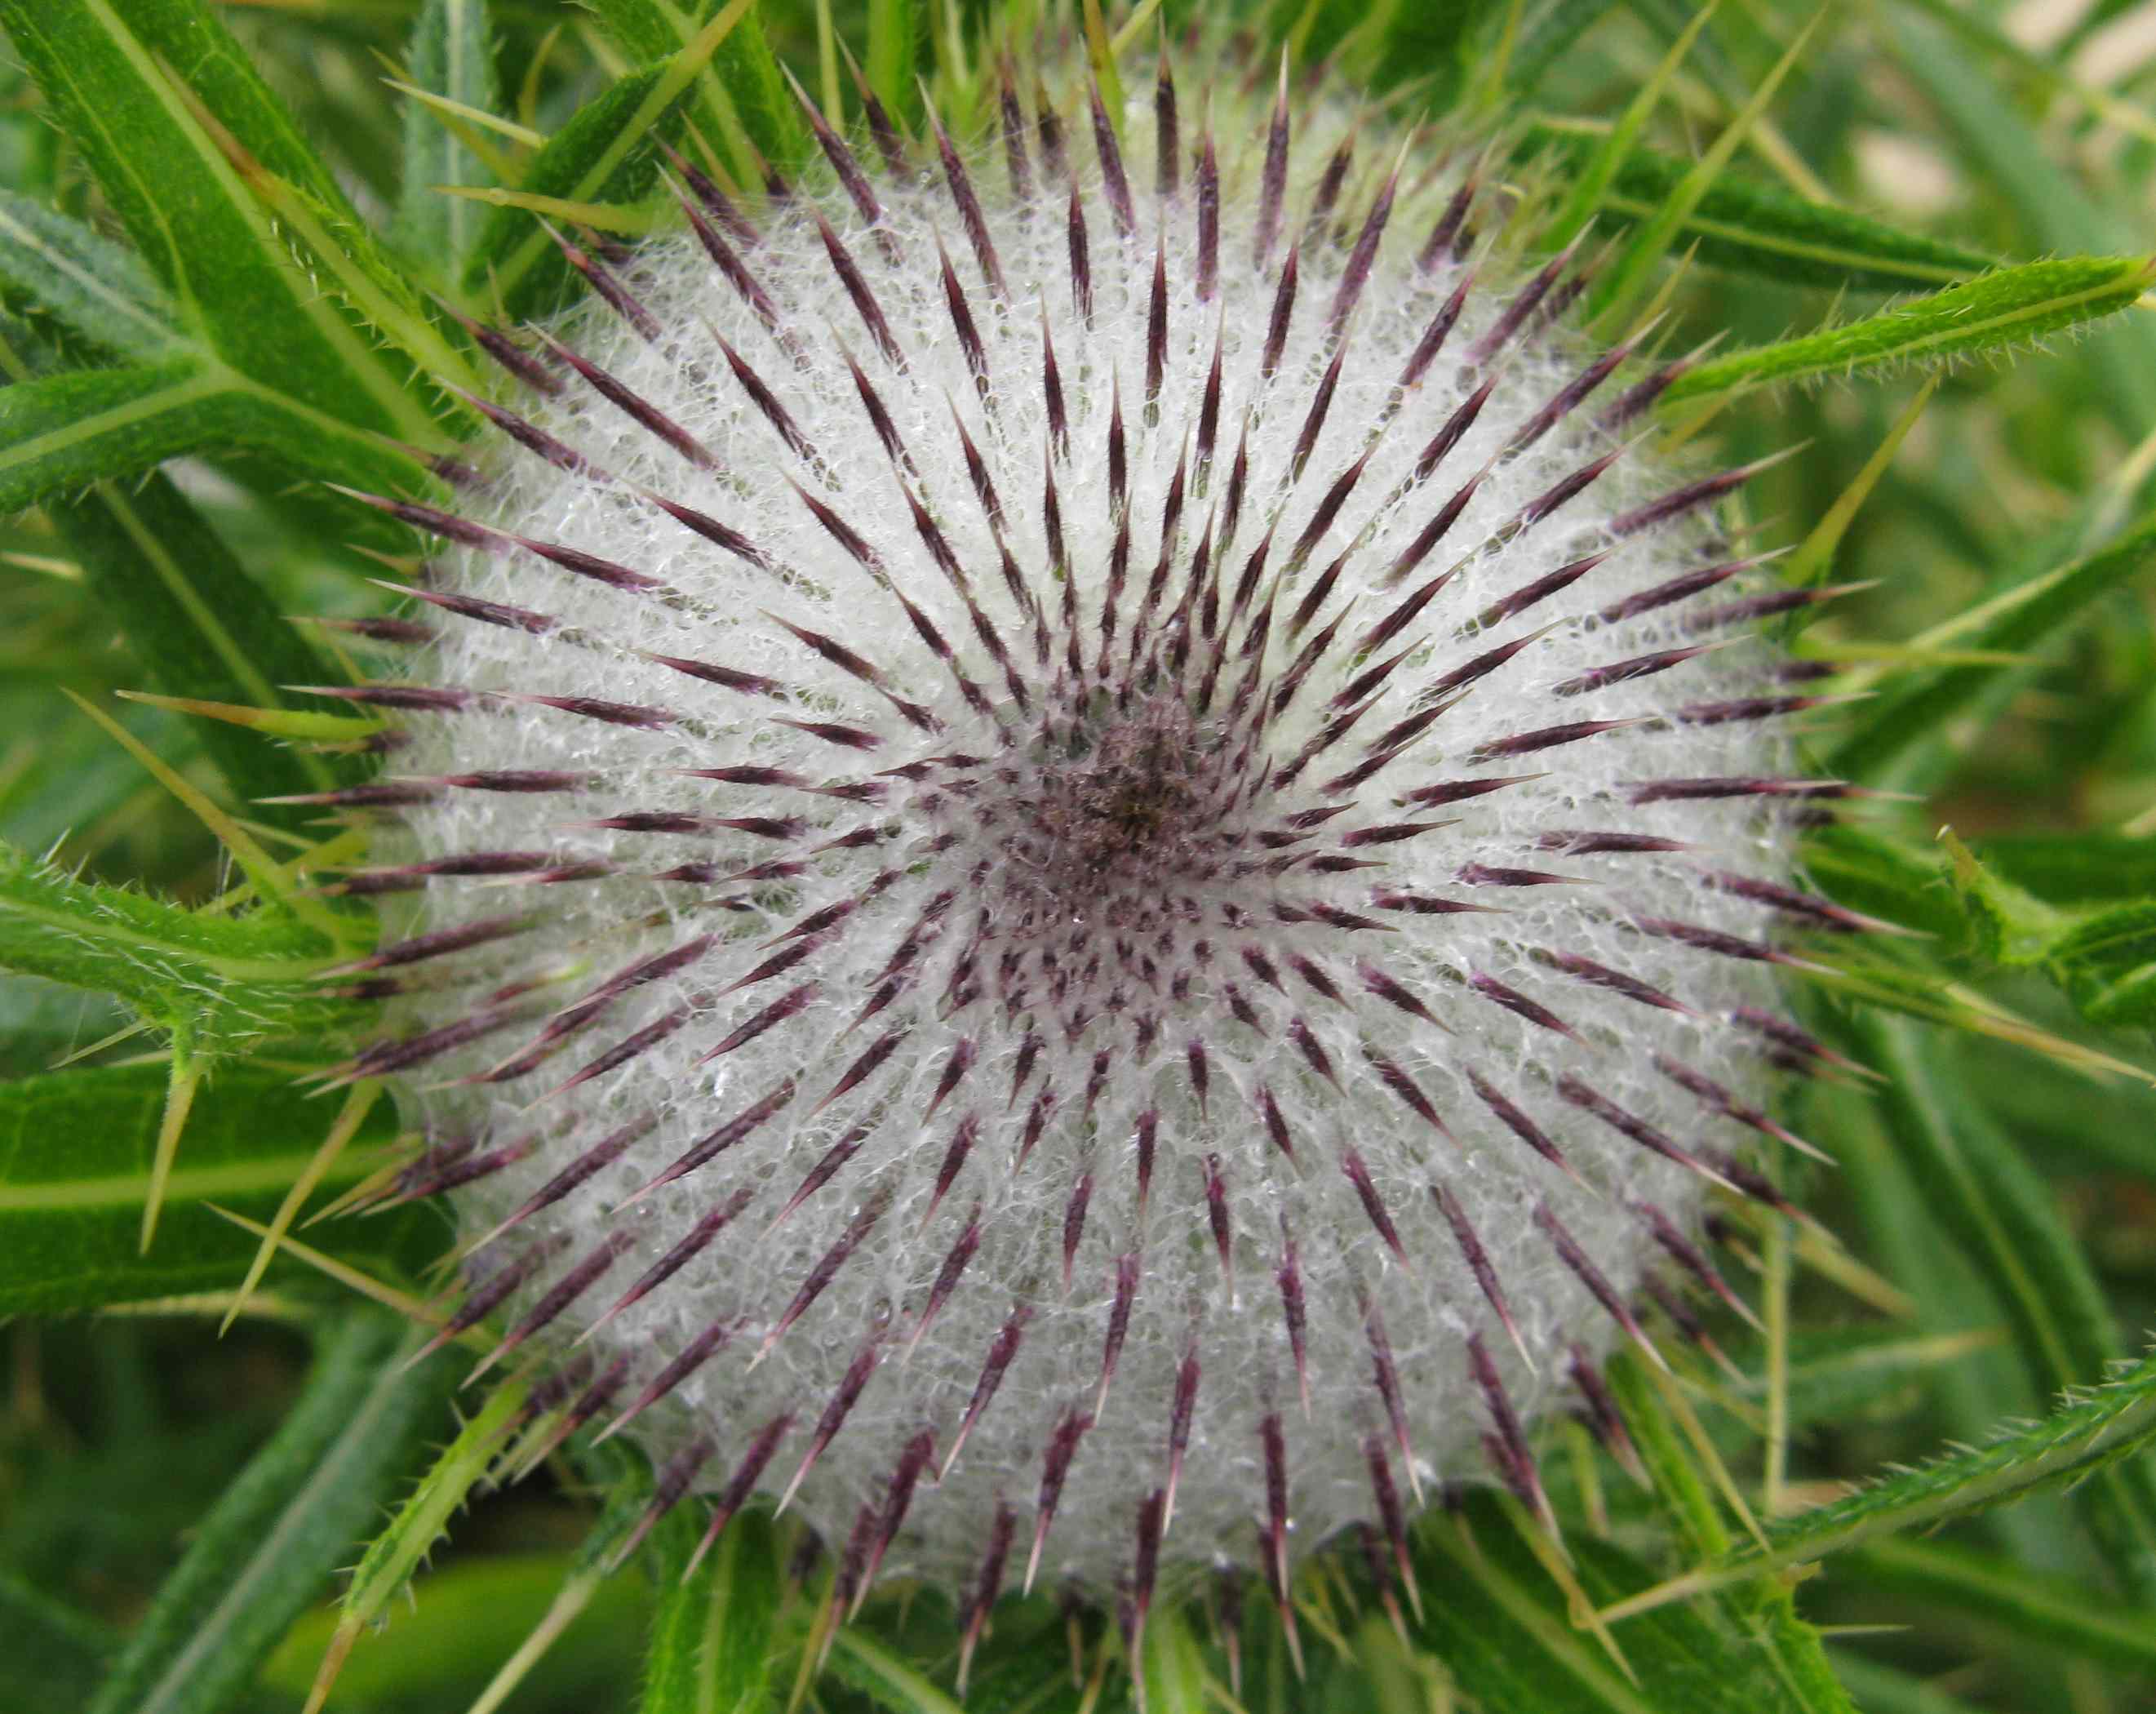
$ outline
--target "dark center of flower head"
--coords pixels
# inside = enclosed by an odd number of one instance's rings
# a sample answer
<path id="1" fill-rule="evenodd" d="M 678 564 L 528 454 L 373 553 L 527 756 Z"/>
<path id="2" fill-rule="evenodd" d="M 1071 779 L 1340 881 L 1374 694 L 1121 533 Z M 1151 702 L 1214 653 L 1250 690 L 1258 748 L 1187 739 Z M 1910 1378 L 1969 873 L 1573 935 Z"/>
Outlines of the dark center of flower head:
<path id="1" fill-rule="evenodd" d="M 1038 854 L 1050 869 L 1068 865 L 1081 875 L 1101 875 L 1130 854 L 1151 853 L 1178 859 L 1188 853 L 1200 833 L 1201 798 L 1220 797 L 1220 782 L 1209 778 L 1199 734 L 1186 706 L 1176 696 L 1153 696 L 1091 737 L 1074 740 L 1077 752 L 1061 766 L 1044 769 L 1040 795 L 1017 806 L 1034 815 L 1034 836 L 1019 832 L 1009 850 L 1014 864 L 1024 864 Z M 1024 790 L 1024 775 L 1012 783 Z"/>
<path id="2" fill-rule="evenodd" d="M 760 1489 L 798 1504 L 838 1554 L 849 1594 L 901 1563 L 957 1590 L 977 1634 L 1011 1552 L 1143 1611 L 1164 1563 L 1255 1563 L 1283 1602 L 1291 1548 L 1367 1521 L 1400 1555 L 1410 1499 L 1485 1470 L 1542 1504 L 1525 1424 L 1563 1390 L 1615 1435 L 1595 1362 L 1642 1329 L 1641 1292 L 1694 1327 L 1685 1291 L 1732 1295 L 1698 1240 L 1708 1193 L 1774 1196 L 1731 1152 L 1761 1132 L 1763 1065 L 1823 1051 L 1766 1011 L 1769 912 L 1842 928 L 1856 921 L 1789 886 L 1778 806 L 1846 789 L 1777 775 L 1771 721 L 1815 700 L 1768 680 L 1750 624 L 1817 592 L 1732 593 L 1753 574 L 1702 518 L 1743 475 L 1660 476 L 1622 440 L 1673 370 L 1616 379 L 1630 348 L 1584 352 L 1560 329 L 1580 282 L 1569 253 L 1509 285 L 1478 286 L 1474 187 L 1358 175 L 1348 115 L 1322 115 L 1317 154 L 1230 69 L 1213 95 L 1235 126 L 1188 136 L 1167 71 L 1124 144 L 1101 105 L 1032 114 L 1007 90 L 997 156 L 969 161 L 937 130 L 927 172 L 883 128 L 878 173 L 818 121 L 834 188 L 784 196 L 761 226 L 693 175 L 683 195 L 692 239 L 613 261 L 572 249 L 606 309 L 544 366 L 496 332 L 486 346 L 543 394 L 521 412 L 488 404 L 521 460 L 457 512 L 382 502 L 458 549 L 415 593 L 451 617 L 413 681 L 355 694 L 415 714 L 394 778 L 350 801 L 405 805 L 416 857 L 352 877 L 354 890 L 421 894 L 408 936 L 367 961 L 403 1031 L 356 1060 L 352 1075 L 410 1072 L 433 1143 L 404 1188 L 452 1188 L 480 1246 L 462 1324 L 510 1315 L 505 1352 L 587 1334 L 542 1393 L 564 1434 L 612 1412 L 660 1456 L 659 1513 L 694 1491 L 716 1496 L 713 1533 Z M 1123 162 L 1151 143 L 1149 191 Z"/>

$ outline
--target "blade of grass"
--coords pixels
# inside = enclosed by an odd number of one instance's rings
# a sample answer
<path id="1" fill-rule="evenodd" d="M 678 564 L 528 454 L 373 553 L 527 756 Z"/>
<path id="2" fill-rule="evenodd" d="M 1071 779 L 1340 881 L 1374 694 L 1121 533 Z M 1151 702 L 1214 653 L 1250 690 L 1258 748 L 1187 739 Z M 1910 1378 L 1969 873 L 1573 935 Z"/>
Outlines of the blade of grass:
<path id="1" fill-rule="evenodd" d="M 393 1316 L 367 1309 L 347 1313 L 326 1343 L 305 1390 L 276 1436 L 248 1465 L 193 1533 L 186 1556 L 165 1583 L 90 1706 L 90 1714 L 220 1714 L 246 1686 L 291 1621 L 312 1601 L 399 1478 L 446 1397 L 449 1364 L 439 1362 L 407 1373 L 396 1357 L 418 1342 Z"/>
<path id="2" fill-rule="evenodd" d="M 1659 102 L 1669 80 L 1715 11 L 1718 0 L 1708 0 L 1683 31 L 1594 151 L 1538 242 L 1552 253 L 1562 249 L 1593 218 L 1614 179 L 1625 164 L 1640 134 Z"/>
<path id="3" fill-rule="evenodd" d="M 2032 671 L 2027 667 L 1964 666 L 1918 678 L 1890 690 L 1866 709 L 1827 757 L 1827 765 L 1846 777 L 1890 789 L 1920 788 L 1938 779 L 1954 758 L 1956 727 L 1982 728 L 1984 715 L 2001 706 Z M 2102 550 L 2015 586 L 1990 606 L 1991 617 L 1969 639 L 1979 649 L 2015 654 L 2033 649 L 2108 595 L 2156 566 L 2156 518 L 2148 518 Z"/>
<path id="4" fill-rule="evenodd" d="M 1701 159 L 1672 191 L 1666 203 L 1636 232 L 1614 266 L 1590 293 L 1588 315 L 1606 326 L 1623 321 L 1627 308 L 1645 285 L 1648 270 L 1667 253 L 1683 225 L 1774 98 L 1826 14 L 1825 9 L 1813 15 Z"/>
<path id="5" fill-rule="evenodd" d="M 2143 1611 L 2105 1611 L 2079 1580 L 2045 1574 L 1999 1556 L 1974 1552 L 1964 1547 L 1885 1537 L 1850 1556 L 1845 1568 L 1881 1591 L 1933 1602 L 1958 1622 L 1974 1617 L 1998 1628 L 2021 1643 L 2056 1650 L 2066 1659 L 2100 1660 L 2136 1674 L 2156 1671 L 2156 1630 Z"/>

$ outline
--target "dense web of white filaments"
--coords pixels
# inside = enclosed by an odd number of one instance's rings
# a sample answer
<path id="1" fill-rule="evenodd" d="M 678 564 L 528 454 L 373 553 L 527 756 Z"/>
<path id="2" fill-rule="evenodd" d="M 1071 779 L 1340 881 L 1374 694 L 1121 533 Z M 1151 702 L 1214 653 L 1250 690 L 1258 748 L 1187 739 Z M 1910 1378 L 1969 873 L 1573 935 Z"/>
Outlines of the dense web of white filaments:
<path id="1" fill-rule="evenodd" d="M 576 253 L 603 300 L 543 348 L 489 340 L 536 388 L 494 418 L 520 442 L 451 513 L 391 507 L 450 544 L 422 585 L 432 632 L 397 684 L 358 694 L 413 712 L 376 801 L 403 813 L 355 889 L 393 895 L 400 942 L 369 962 L 398 1033 L 350 1068 L 399 1078 L 433 1144 L 403 1188 L 449 1188 L 473 1250 L 465 1321 L 500 1314 L 524 1355 L 579 1344 L 545 1395 L 562 1432 L 629 1417 L 662 1468 L 660 1501 L 784 1493 L 833 1547 L 848 1593 L 898 1570 L 930 1576 L 980 1617 L 1000 1586 L 1069 1578 L 1142 1615 L 1158 1567 L 1230 1562 L 1280 1584 L 1292 1558 L 1358 1520 L 1387 1535 L 1439 1484 L 1491 1475 L 1540 1505 L 1524 1424 L 1554 1408 L 1610 1422 L 1594 1365 L 1638 1329 L 1630 1305 L 1725 1288 L 1696 1244 L 1710 1193 L 1773 1196 L 1741 1163 L 1769 1063 L 1808 1044 L 1768 1015 L 1775 918 L 1834 919 L 1788 886 L 1788 803 L 1830 788 L 1779 777 L 1774 717 L 1800 706 L 1753 622 L 1786 603 L 1711 521 L 1736 480 L 1659 470 L 1627 440 L 1667 371 L 1627 370 L 1566 330 L 1573 258 L 1499 280 L 1474 187 L 1354 147 L 1344 110 L 1292 129 L 1269 83 L 1229 80 L 1198 124 L 1167 85 L 1131 104 L 1120 145 L 1096 106 L 1004 102 L 1004 126 L 978 149 L 826 142 L 836 171 L 748 219 L 690 173 L 689 234 L 611 258 Z"/>

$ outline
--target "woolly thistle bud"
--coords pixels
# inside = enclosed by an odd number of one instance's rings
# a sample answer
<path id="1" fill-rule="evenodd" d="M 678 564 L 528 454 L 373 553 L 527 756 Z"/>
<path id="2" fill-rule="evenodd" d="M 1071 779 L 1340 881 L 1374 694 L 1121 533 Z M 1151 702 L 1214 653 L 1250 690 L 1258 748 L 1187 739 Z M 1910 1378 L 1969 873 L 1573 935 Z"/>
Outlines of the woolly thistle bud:
<path id="1" fill-rule="evenodd" d="M 1759 1132 L 1764 1067 L 1819 1050 L 1771 1014 L 1774 914 L 1856 926 L 1789 885 L 1790 808 L 1844 788 L 1787 776 L 1774 718 L 1800 708 L 1752 622 L 1810 598 L 1761 581 L 1713 520 L 1744 472 L 1673 471 L 1626 436 L 1668 378 L 1571 329 L 1578 256 L 1521 272 L 1501 259 L 1474 178 L 1368 151 L 1377 125 L 1225 61 L 1194 125 L 1170 75 L 1118 115 L 1065 65 L 1066 104 L 1002 90 L 999 136 L 912 148 L 870 104 L 872 157 L 811 116 L 831 172 L 747 214 L 680 162 L 687 233 L 626 253 L 563 246 L 597 302 L 533 351 L 483 335 L 526 396 L 481 408 L 515 444 L 454 512 L 377 502 L 450 545 L 412 593 L 442 616 L 400 681 L 349 693 L 411 714 L 392 772 L 364 798 L 403 813 L 351 890 L 390 895 L 394 938 L 366 965 L 397 1026 L 348 1071 L 396 1076 L 432 1144 L 403 1188 L 447 1190 L 470 1236 L 463 1328 L 499 1310 L 511 1352 L 576 1351 L 551 1391 L 569 1429 L 631 1424 L 661 1473 L 652 1516 L 691 1492 L 716 1496 L 707 1542 L 757 1493 L 797 1507 L 841 1553 L 843 1592 L 903 1568 L 952 1591 L 978 1628 L 1004 1584 L 1068 1578 L 1142 1621 L 1163 1568 L 1220 1562 L 1260 1571 L 1279 1598 L 1300 1552 L 1364 1519 L 1400 1543 L 1408 1506 L 1440 1485 L 1491 1474 L 1542 1508 L 1528 1425 L 1568 1403 L 1611 1422 L 1594 1365 L 1642 1329 L 1630 1305 L 1656 1277 L 1731 1296 L 1697 1242 L 1710 1194 L 1774 1195 L 1731 1154 Z"/>

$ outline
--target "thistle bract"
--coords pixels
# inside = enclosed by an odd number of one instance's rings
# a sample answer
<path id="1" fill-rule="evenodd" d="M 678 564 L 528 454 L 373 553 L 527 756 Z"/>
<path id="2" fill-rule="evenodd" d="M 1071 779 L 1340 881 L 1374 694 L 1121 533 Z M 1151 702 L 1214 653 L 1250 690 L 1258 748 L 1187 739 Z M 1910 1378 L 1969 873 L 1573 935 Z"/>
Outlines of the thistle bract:
<path id="1" fill-rule="evenodd" d="M 1727 1290 L 1697 1244 L 1710 1194 L 1773 1195 L 1742 1163 L 1770 1062 L 1810 1047 L 1770 1013 L 1775 913 L 1836 920 L 1788 884 L 1790 809 L 1835 788 L 1787 777 L 1774 718 L 1804 706 L 1754 623 L 1796 603 L 1719 531 L 1716 504 L 1746 473 L 1662 467 L 1635 437 L 1670 373 L 1573 331 L 1578 255 L 1521 264 L 1476 182 L 1333 106 L 1227 61 L 1195 103 L 1168 73 L 1117 115 L 1067 65 L 1064 104 L 1006 83 L 988 138 L 901 141 L 875 107 L 857 149 L 819 125 L 830 172 L 744 210 L 679 162 L 686 233 L 627 253 L 564 240 L 595 302 L 557 334 L 485 341 L 524 386 L 489 406 L 506 449 L 449 511 L 382 502 L 449 544 L 418 588 L 431 632 L 393 683 L 356 694 L 412 713 L 374 800 L 403 811 L 354 890 L 392 895 L 393 942 L 368 963 L 397 1024 L 351 1071 L 397 1075 L 432 1145 L 403 1188 L 449 1190 L 470 1244 L 464 1324 L 504 1317 L 503 1357 L 551 1355 L 556 1431 L 631 1424 L 661 1472 L 653 1516 L 690 1493 L 716 1496 L 712 1534 L 755 1495 L 784 1496 L 834 1547 L 844 1595 L 900 1569 L 930 1577 L 980 1618 L 1007 1583 L 1069 1578 L 1142 1619 L 1166 1568 L 1223 1563 L 1260 1573 L 1278 1595 L 1299 1552 L 1362 1521 L 1381 1544 L 1439 1484 L 1491 1476 L 1542 1506 L 1527 1427 L 1558 1407 L 1609 1420 L 1594 1365 L 1639 1327 L 1635 1297 Z"/>

